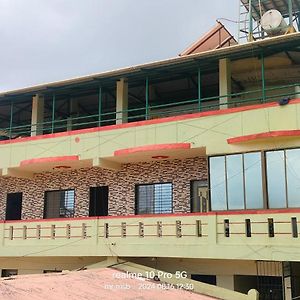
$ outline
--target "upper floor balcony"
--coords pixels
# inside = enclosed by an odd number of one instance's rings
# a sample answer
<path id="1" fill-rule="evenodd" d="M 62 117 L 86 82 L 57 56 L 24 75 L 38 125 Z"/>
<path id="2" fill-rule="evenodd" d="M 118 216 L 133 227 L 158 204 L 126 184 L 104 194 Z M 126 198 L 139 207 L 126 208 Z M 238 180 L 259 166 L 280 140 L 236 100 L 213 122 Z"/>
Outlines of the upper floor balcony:
<path id="1" fill-rule="evenodd" d="M 237 213 L 233 212 L 222 212 L 164 215 L 152 215 L 64 219 L 9 221 L 2 221 L 0 225 L 0 246 L 1 256 L 25 256 L 29 257 L 40 256 L 95 256 L 142 257 L 153 257 L 219 259 L 258 260 L 299 261 L 299 224 L 300 214 L 299 209 L 289 210 L 247 211 Z"/>
<path id="2" fill-rule="evenodd" d="M 177 58 L 89 76 L 82 78 L 47 84 L 0 94 L 0 126 L 1 130 L 0 153 L 0 169 L 3 176 L 31 177 L 36 173 L 66 168 L 76 169 L 94 166 L 118 170 L 123 163 L 153 160 L 159 157 L 180 158 L 272 148 L 269 137 L 285 138 L 288 147 L 298 146 L 295 137 L 299 131 L 298 100 L 292 100 L 288 106 L 278 106 L 279 99 L 283 104 L 290 99 L 298 99 L 300 94 L 299 69 L 300 60 L 299 47 L 300 34 L 296 33 L 288 35 Z"/>

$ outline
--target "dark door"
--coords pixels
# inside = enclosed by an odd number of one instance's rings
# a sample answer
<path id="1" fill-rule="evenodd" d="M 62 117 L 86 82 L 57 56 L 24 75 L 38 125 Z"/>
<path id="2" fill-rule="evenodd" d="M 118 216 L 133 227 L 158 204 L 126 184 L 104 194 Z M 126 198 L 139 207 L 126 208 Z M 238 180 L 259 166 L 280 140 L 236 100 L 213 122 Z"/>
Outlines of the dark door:
<path id="1" fill-rule="evenodd" d="M 6 211 L 6 220 L 19 220 L 21 219 L 22 203 L 22 193 L 9 193 L 7 194 Z"/>
<path id="2" fill-rule="evenodd" d="M 89 216 L 107 216 L 108 214 L 108 186 L 102 186 L 100 187 L 91 187 L 90 190 L 90 195 L 89 212 Z"/>
<path id="3" fill-rule="evenodd" d="M 191 212 L 207 212 L 209 209 L 208 200 L 208 186 L 207 181 L 203 181 L 193 180 L 195 181 L 191 181 Z"/>

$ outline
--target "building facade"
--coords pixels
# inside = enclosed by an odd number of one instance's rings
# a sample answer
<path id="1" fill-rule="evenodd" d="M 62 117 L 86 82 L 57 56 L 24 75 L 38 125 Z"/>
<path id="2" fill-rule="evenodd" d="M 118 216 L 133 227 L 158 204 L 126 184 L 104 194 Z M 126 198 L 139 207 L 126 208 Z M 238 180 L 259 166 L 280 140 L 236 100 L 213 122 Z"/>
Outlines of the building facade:
<path id="1" fill-rule="evenodd" d="M 291 34 L 184 56 L 167 60 L 74 79 L 5 92 L 0 95 L 0 219 L 0 256 L 2 275 L 46 272 L 80 268 L 113 256 L 170 272 L 185 271 L 190 278 L 245 293 L 253 287 L 259 291 L 263 299 L 292 299 L 300 295 L 300 250 L 299 235 L 300 209 L 300 60 L 300 33 Z"/>

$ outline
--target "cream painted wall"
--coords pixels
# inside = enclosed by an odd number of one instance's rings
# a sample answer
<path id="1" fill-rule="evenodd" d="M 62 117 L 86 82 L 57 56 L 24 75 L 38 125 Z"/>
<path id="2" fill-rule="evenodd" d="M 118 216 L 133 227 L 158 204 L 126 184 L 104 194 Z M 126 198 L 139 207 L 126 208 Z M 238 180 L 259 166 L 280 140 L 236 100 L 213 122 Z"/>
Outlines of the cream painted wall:
<path id="1" fill-rule="evenodd" d="M 217 275 L 216 279 L 217 281 L 217 286 L 232 290 L 234 290 L 234 276 L 232 275 Z"/>
<path id="2" fill-rule="evenodd" d="M 57 137 L 10 144 L 0 144 L 0 168 L 3 172 L 8 168 L 18 168 L 22 160 L 50 157 L 77 155 L 83 160 L 91 160 L 95 158 L 107 158 L 114 159 L 114 151 L 122 149 L 155 144 L 182 143 L 191 143 L 193 148 L 206 148 L 206 154 L 210 155 L 277 148 L 282 147 L 293 147 L 300 146 L 299 138 L 272 139 L 265 141 L 258 140 L 250 143 L 231 145 L 227 143 L 227 138 L 278 130 L 293 130 L 300 129 L 300 104 L 295 102 L 284 106 L 276 106 L 238 112 L 187 119 L 163 123 L 111 130 L 100 131 L 89 133 L 69 135 L 61 137 Z"/>

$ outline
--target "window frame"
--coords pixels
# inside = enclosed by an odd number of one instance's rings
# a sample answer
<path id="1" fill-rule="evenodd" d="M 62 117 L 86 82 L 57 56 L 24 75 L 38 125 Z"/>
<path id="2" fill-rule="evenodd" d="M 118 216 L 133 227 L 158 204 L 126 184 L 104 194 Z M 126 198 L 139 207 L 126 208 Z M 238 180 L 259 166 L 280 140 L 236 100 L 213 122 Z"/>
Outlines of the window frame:
<path id="1" fill-rule="evenodd" d="M 174 201 L 174 196 L 173 198 L 174 192 L 174 187 L 173 182 L 169 181 L 165 182 L 161 182 L 145 183 L 141 183 L 135 184 L 135 215 L 150 215 L 155 214 L 156 215 L 165 214 L 173 214 L 174 212 L 174 205 L 173 207 Z M 157 212 L 145 213 L 139 213 L 139 199 L 138 194 L 139 196 L 139 192 L 138 190 L 140 186 L 152 186 L 159 185 L 163 185 L 165 184 L 170 184 L 171 186 L 171 212 L 163 212 L 155 213 Z"/>
<path id="2" fill-rule="evenodd" d="M 267 197 L 268 209 L 269 207 L 269 201 L 268 184 L 268 180 L 267 153 L 270 152 L 276 152 L 283 151 L 284 157 L 284 173 L 285 179 L 284 177 L 285 187 L 285 207 L 277 208 L 269 208 L 272 209 L 295 209 L 300 208 L 300 204 L 299 202 L 299 206 L 289 206 L 289 191 L 288 176 L 287 157 L 287 153 L 285 152 L 292 150 L 299 150 L 300 152 L 300 147 L 292 147 L 290 148 L 283 148 L 266 150 L 264 151 L 265 159 L 265 174 L 266 180 L 265 184 L 266 184 Z"/>
<path id="3" fill-rule="evenodd" d="M 50 190 L 44 191 L 44 206 L 43 215 L 43 219 L 54 219 L 52 218 L 47 218 L 46 215 L 47 211 L 46 210 L 47 198 L 47 194 L 53 192 L 63 192 L 74 191 L 74 195 L 73 210 L 73 215 L 68 217 L 68 216 L 65 215 L 64 217 L 59 216 L 55 218 L 63 219 L 74 218 L 75 216 L 76 198 L 76 189 L 74 188 L 68 188 L 66 189 L 62 189 Z M 61 207 L 60 208 L 61 210 Z"/>
<path id="4" fill-rule="evenodd" d="M 252 150 L 254 151 L 241 152 L 237 153 L 223 154 L 213 155 L 208 157 L 208 176 L 209 198 L 209 205 L 210 211 L 240 211 L 262 210 L 268 208 L 267 190 L 266 167 L 266 162 L 265 153 L 268 151 L 264 151 L 260 150 L 258 151 Z M 244 155 L 252 153 L 260 153 L 261 164 L 260 168 L 261 168 L 262 192 L 262 202 L 263 208 L 247 208 L 246 197 L 245 173 L 244 167 L 245 165 L 244 159 Z M 242 155 L 242 163 L 243 171 L 242 175 L 243 187 L 243 198 L 244 208 L 240 209 L 229 209 L 228 196 L 228 189 L 227 166 L 227 161 L 226 157 L 234 155 Z M 212 210 L 212 206 L 211 185 L 211 177 L 210 173 L 211 165 L 211 158 L 215 157 L 224 157 L 225 180 L 225 184 L 226 210 Z"/>

